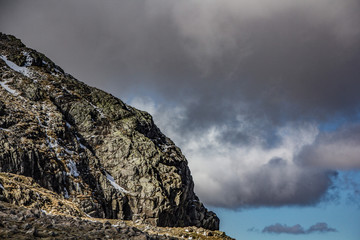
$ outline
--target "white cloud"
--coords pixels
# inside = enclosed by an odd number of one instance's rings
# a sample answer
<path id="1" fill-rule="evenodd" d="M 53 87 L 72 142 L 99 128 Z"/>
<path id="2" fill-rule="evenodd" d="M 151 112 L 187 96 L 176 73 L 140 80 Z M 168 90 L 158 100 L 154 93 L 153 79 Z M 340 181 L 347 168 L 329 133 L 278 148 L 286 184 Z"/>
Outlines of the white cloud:
<path id="1" fill-rule="evenodd" d="M 136 107 L 150 112 L 154 117 L 154 121 L 166 135 L 173 139 L 176 144 L 180 147 L 189 161 L 189 165 L 195 182 L 195 190 L 201 200 L 208 204 L 219 206 L 231 207 L 248 206 L 294 204 L 311 204 L 319 200 L 326 191 L 330 183 L 327 172 L 316 170 L 296 164 L 295 158 L 304 147 L 313 143 L 320 132 L 314 124 L 290 125 L 276 129 L 275 135 L 281 140 L 271 148 L 263 145 L 264 140 L 259 136 L 255 136 L 250 140 L 250 144 L 243 145 L 236 142 L 223 141 L 223 134 L 229 131 L 227 125 L 214 125 L 205 129 L 192 132 L 181 131 L 178 127 L 185 118 L 187 112 L 182 107 L 168 108 L 163 105 L 158 105 L 148 99 L 136 98 L 130 103 Z M 248 128 L 255 127 L 250 124 L 244 125 L 240 120 L 238 128 Z"/>

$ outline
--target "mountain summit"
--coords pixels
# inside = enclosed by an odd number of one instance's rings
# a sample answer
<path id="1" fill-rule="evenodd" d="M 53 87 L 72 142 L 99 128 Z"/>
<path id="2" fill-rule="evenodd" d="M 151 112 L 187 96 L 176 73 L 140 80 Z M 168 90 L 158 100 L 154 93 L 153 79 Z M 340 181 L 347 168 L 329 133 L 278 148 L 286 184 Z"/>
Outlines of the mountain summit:
<path id="1" fill-rule="evenodd" d="M 73 206 L 71 210 L 59 201 L 52 209 L 66 212 L 71 215 L 84 214 L 90 217 L 129 220 L 164 227 L 175 227 L 194 226 L 214 230 L 219 229 L 219 219 L 215 214 L 204 207 L 194 192 L 194 185 L 187 161 L 177 146 L 157 128 L 149 114 L 131 107 L 112 95 L 83 83 L 66 73 L 62 69 L 41 53 L 27 47 L 19 40 L 13 36 L 0 33 L 0 171 L 27 177 L 38 186 L 56 194 Z M 54 199 L 42 197 L 39 193 L 27 188 L 16 194 L 1 195 L 9 202 L 24 206 L 36 206 L 46 209 Z M 4 187 L 0 185 L 2 192 Z"/>

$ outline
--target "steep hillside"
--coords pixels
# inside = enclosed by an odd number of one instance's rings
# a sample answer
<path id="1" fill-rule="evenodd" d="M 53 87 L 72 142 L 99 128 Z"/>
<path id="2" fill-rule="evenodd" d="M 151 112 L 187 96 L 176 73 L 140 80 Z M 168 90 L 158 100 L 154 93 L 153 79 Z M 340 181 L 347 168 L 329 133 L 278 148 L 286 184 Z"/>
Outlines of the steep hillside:
<path id="1" fill-rule="evenodd" d="M 92 218 L 88 216 L 77 207 L 70 199 L 66 199 L 51 191 L 43 188 L 39 185 L 30 177 L 8 173 L 0 173 L 0 239 L 31 239 L 35 238 L 58 239 L 132 239 L 142 240 L 181 239 L 216 240 L 225 239 L 232 240 L 221 231 L 213 231 L 196 227 L 185 227 L 181 228 L 152 226 L 148 224 L 143 224 L 139 222 L 127 221 L 116 219 L 108 219 Z"/>
<path id="2" fill-rule="evenodd" d="M 21 41 L 10 35 L 0 34 L 0 171 L 31 177 L 36 184 L 61 196 L 75 205 L 78 211 L 92 217 L 130 220 L 157 226 L 169 226 L 173 227 L 194 226 L 215 230 L 219 228 L 219 220 L 216 215 L 205 208 L 193 191 L 194 184 L 185 158 L 178 147 L 157 128 L 149 114 L 131 107 L 115 97 L 103 91 L 86 85 L 65 72 L 44 55 L 26 47 Z"/>

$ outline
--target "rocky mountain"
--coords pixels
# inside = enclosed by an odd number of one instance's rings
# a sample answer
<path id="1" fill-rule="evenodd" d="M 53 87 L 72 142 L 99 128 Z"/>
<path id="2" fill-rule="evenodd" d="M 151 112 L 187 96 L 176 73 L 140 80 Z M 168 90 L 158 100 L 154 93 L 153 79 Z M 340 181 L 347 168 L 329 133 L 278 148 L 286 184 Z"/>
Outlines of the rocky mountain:
<path id="1" fill-rule="evenodd" d="M 44 55 L 27 47 L 18 39 L 13 36 L 0 33 L 0 172 L 12 173 L 20 179 L 23 175 L 29 178 L 13 186 L 17 193 L 1 195 L 3 200 L 22 206 L 36 206 L 42 208 L 47 208 L 50 213 L 63 212 L 72 216 L 129 220 L 154 226 L 169 227 L 195 226 L 216 231 L 219 227 L 219 219 L 214 213 L 206 209 L 194 192 L 194 185 L 186 159 L 177 146 L 156 127 L 151 116 L 147 113 L 133 108 L 110 94 L 82 83 L 63 70 Z M 45 194 L 30 189 L 35 185 L 49 192 Z M 58 198 L 65 200 L 68 204 L 60 204 Z"/>

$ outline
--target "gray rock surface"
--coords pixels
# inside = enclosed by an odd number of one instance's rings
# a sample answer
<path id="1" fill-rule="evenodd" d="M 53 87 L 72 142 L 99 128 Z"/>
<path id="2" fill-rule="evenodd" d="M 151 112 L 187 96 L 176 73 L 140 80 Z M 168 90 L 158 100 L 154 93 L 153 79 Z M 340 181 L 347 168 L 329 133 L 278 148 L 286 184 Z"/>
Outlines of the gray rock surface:
<path id="1" fill-rule="evenodd" d="M 91 217 L 111 218 L 138 221 L 158 226 L 195 226 L 215 230 L 219 228 L 219 220 L 215 214 L 205 208 L 193 191 L 194 185 L 186 159 L 178 147 L 157 128 L 149 114 L 131 107 L 112 95 L 98 89 L 90 87 L 67 74 L 58 66 L 45 56 L 27 47 L 14 37 L 0 33 L 0 171 L 13 173 L 30 177 L 39 185 L 58 194 L 71 201 Z"/>

